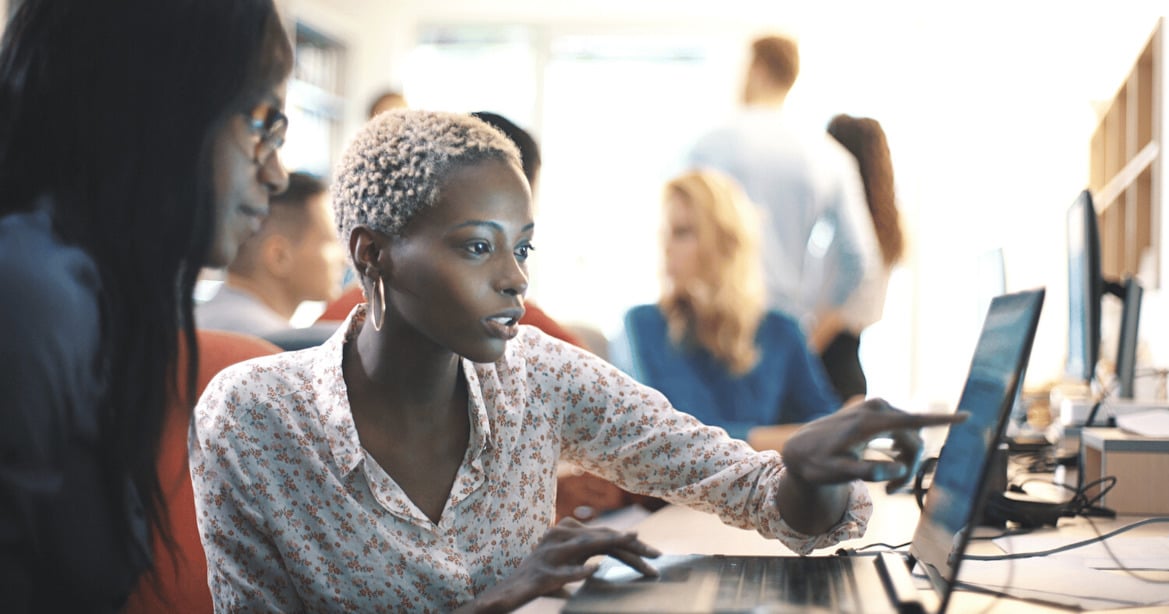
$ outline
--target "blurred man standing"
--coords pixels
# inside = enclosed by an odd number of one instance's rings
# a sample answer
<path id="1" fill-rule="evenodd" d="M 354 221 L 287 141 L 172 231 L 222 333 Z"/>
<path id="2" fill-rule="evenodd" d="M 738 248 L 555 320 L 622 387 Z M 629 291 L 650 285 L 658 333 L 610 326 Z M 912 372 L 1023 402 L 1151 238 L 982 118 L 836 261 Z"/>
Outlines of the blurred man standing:
<path id="1" fill-rule="evenodd" d="M 763 211 L 764 226 L 761 238 L 769 307 L 783 311 L 800 321 L 812 349 L 819 355 L 828 341 L 818 334 L 818 320 L 840 308 L 880 262 L 872 221 L 868 213 L 863 186 L 855 161 L 845 149 L 825 134 L 823 126 L 797 127 L 787 120 L 781 110 L 799 72 L 799 49 L 792 39 L 780 36 L 766 36 L 753 41 L 743 97 L 743 107 L 726 123 L 701 137 L 686 158 L 690 167 L 719 169 L 738 180 L 752 201 Z"/>

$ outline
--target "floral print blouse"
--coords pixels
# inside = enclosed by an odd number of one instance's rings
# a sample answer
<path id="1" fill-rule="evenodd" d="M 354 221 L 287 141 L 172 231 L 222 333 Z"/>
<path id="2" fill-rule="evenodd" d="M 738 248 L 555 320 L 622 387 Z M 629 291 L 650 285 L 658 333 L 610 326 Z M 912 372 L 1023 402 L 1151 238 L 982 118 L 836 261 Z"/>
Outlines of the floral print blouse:
<path id="1" fill-rule="evenodd" d="M 775 452 L 754 452 L 748 445 L 671 407 L 662 394 L 642 385 L 594 355 L 524 325 L 495 364 L 462 363 L 469 391 L 470 442 L 437 525 L 426 517 L 362 447 L 352 416 L 342 373 L 343 345 L 355 338 L 365 314 L 360 305 L 338 332 L 321 346 L 250 360 L 224 370 L 209 384 L 196 409 L 190 433 L 190 461 L 200 535 L 208 558 L 209 583 L 217 611 L 340 611 L 447 612 L 511 575 L 553 523 L 557 462 L 566 459 L 629 490 L 717 514 L 731 526 L 755 529 L 802 554 L 862 535 L 873 508 L 865 485 L 852 483 L 848 509 L 840 523 L 823 535 L 807 536 L 793 530 L 780 518 L 774 501 L 783 463 Z"/>

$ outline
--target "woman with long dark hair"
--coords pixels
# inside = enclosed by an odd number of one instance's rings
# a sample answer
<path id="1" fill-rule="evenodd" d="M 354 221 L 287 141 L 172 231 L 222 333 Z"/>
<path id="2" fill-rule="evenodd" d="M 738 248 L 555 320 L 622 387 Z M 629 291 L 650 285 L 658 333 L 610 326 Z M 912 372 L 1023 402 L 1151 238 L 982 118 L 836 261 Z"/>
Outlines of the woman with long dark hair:
<path id="1" fill-rule="evenodd" d="M 197 368 L 191 294 L 202 265 L 224 266 L 266 213 L 270 195 L 283 189 L 288 179 L 277 154 L 287 121 L 281 110 L 292 59 L 291 47 L 272 0 L 121 0 L 114 2 L 24 0 L 6 29 L 0 54 L 0 288 L 0 516 L 0 587 L 7 611 L 116 611 L 150 561 L 150 536 L 166 516 L 155 465 L 165 404 L 180 377 L 190 384 Z M 192 353 L 186 373 L 175 373 L 180 337 Z"/>
<path id="2" fill-rule="evenodd" d="M 904 256 L 905 239 L 895 198 L 893 166 L 885 134 L 879 122 L 871 118 L 840 114 L 831 119 L 827 132 L 854 156 L 859 170 L 881 257 L 880 265 L 862 280 L 860 286 L 842 307 L 822 317 L 811 337 L 812 345 L 819 349 L 826 370 L 838 394 L 845 399 L 867 393 L 868 383 L 859 358 L 860 336 L 864 329 L 881 319 L 892 269 Z"/>

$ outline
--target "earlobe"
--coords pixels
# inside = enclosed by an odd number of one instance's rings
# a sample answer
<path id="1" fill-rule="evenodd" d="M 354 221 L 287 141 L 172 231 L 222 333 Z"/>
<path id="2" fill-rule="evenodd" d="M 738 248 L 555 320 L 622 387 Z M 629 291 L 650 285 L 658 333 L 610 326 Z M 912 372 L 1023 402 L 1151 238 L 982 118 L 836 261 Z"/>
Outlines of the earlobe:
<path id="1" fill-rule="evenodd" d="M 379 233 L 364 226 L 357 226 L 351 232 L 349 240 L 350 255 L 357 271 L 364 277 L 372 277 L 384 275 L 384 268 L 381 262 L 383 254 L 382 238 Z"/>

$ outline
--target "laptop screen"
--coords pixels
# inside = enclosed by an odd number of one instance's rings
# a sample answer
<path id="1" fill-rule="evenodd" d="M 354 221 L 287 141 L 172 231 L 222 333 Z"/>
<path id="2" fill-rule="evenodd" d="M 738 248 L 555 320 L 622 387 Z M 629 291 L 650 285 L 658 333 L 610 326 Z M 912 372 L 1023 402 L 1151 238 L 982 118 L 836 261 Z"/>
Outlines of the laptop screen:
<path id="1" fill-rule="evenodd" d="M 968 377 L 957 408 L 970 413 L 969 418 L 964 422 L 951 426 L 937 463 L 910 550 L 911 555 L 921 564 L 945 605 L 957 576 L 960 559 L 987 494 L 985 490 L 992 453 L 997 449 L 1029 356 L 1044 296 L 1044 289 L 999 296 L 993 299 L 974 353 Z"/>

